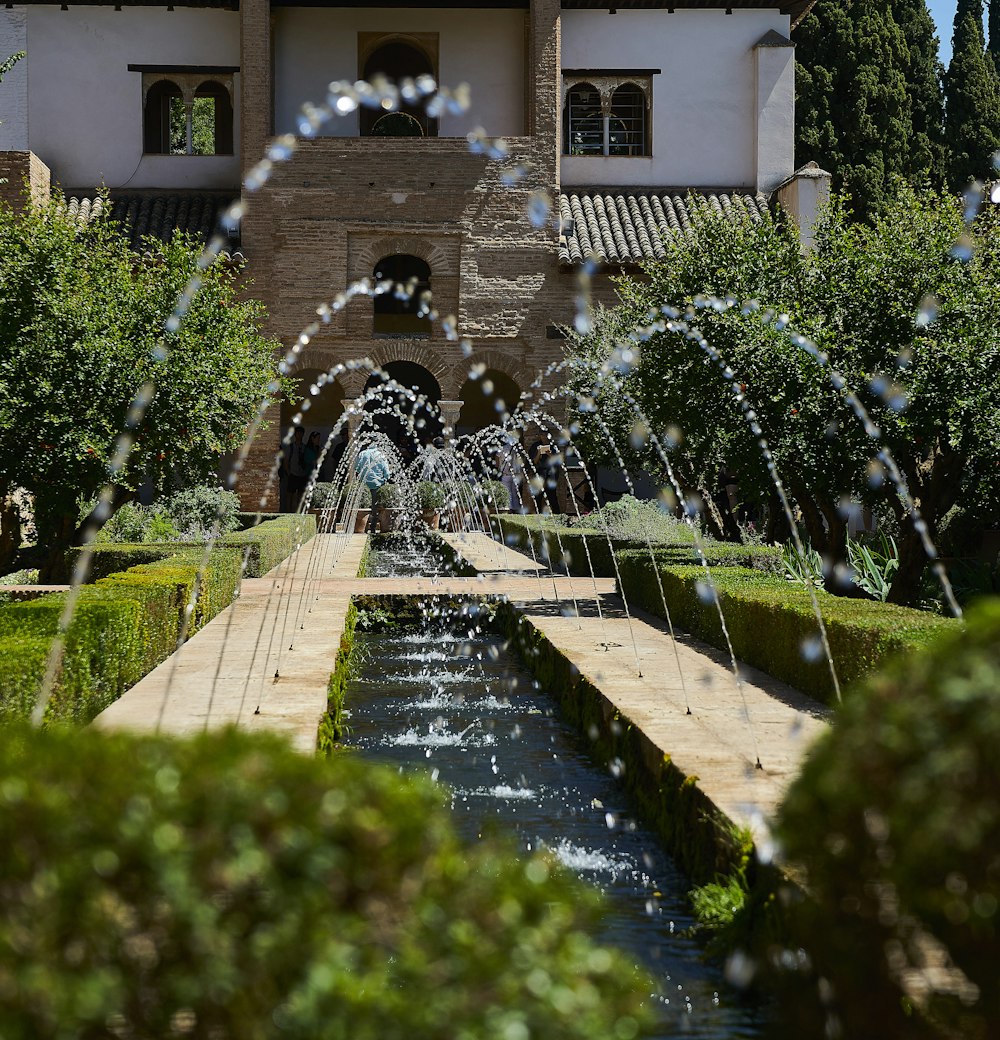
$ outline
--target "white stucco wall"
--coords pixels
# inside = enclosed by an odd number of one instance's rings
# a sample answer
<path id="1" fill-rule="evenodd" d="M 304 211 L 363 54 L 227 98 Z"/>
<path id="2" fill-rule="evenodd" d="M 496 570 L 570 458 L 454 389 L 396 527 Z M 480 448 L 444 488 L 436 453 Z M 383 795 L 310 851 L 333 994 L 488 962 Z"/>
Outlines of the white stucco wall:
<path id="1" fill-rule="evenodd" d="M 756 145 L 757 105 L 754 46 L 770 29 L 788 36 L 790 19 L 775 10 L 735 10 L 728 16 L 721 10 L 619 10 L 614 16 L 605 11 L 563 10 L 562 15 L 562 69 L 662 69 L 653 79 L 652 126 L 652 157 L 563 156 L 561 166 L 562 186 L 744 187 L 754 189 L 759 159 Z"/>
<path id="2" fill-rule="evenodd" d="M 0 150 L 28 151 L 28 74 L 25 59 L 21 59 L 4 78 L 0 86 Z M 27 12 L 24 6 L 8 9 L 0 7 L 0 62 L 27 49 Z"/>
<path id="3" fill-rule="evenodd" d="M 239 184 L 239 156 L 143 156 L 142 73 L 127 71 L 130 64 L 239 66 L 239 15 L 234 12 L 200 9 L 131 8 L 89 7 L 61 11 L 58 6 L 36 6 L 29 9 L 27 30 L 28 132 L 30 148 L 50 166 L 54 180 L 65 189 L 89 189 L 103 184 L 111 188 L 229 188 Z M 237 76 L 234 141 L 238 148 L 238 80 Z"/>
<path id="4" fill-rule="evenodd" d="M 275 60 L 275 126 L 278 133 L 295 130 L 295 115 L 304 101 L 322 102 L 329 81 L 358 79 L 358 32 L 435 32 L 439 34 L 439 77 L 442 84 L 453 88 L 464 81 L 471 85 L 471 110 L 463 116 L 444 115 L 439 122 L 439 136 L 463 136 L 475 126 L 483 126 L 490 135 L 518 135 L 524 131 L 524 10 L 309 8 L 275 8 L 274 42 Z M 333 121 L 323 132 L 332 136 L 356 136 L 359 130 L 357 113 Z"/>

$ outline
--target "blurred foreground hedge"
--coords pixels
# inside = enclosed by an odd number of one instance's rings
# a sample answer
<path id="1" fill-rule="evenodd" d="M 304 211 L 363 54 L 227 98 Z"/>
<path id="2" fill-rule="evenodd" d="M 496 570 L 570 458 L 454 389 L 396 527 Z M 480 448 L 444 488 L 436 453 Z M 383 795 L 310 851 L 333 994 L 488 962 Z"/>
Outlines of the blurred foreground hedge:
<path id="1" fill-rule="evenodd" d="M 276 740 L 224 732 L 182 742 L 57 729 L 35 732 L 17 726 L 4 730 L 0 742 L 0 840 L 6 862 L 0 876 L 0 1035 L 7 1040 L 106 1036 L 152 1038 L 187 1035 L 245 1040 L 279 1036 L 365 1040 L 428 1038 L 627 1038 L 645 1034 L 647 1015 L 640 1002 L 650 987 L 625 957 L 593 945 L 587 935 L 599 898 L 537 856 L 524 861 L 486 841 L 466 850 L 454 835 L 438 790 L 348 757 L 327 762 L 298 756 Z"/>
<path id="2" fill-rule="evenodd" d="M 929 649 L 898 660 L 848 698 L 829 731 L 814 748 L 781 810 L 780 833 L 789 859 L 805 866 L 811 898 L 796 908 L 794 942 L 807 952 L 809 965 L 789 987 L 795 998 L 778 1002 L 788 1018 L 786 1035 L 837 1036 L 859 1040 L 925 1036 L 975 1038 L 1000 1036 L 1000 601 L 994 599 L 969 612 L 967 629 L 950 632 Z"/>

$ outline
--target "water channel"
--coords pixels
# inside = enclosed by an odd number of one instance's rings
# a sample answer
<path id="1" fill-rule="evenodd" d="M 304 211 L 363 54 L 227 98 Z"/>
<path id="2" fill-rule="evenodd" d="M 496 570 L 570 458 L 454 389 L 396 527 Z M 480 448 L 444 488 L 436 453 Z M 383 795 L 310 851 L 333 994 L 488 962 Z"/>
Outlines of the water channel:
<path id="1" fill-rule="evenodd" d="M 662 1037 L 686 1036 L 724 1040 L 762 1036 L 766 1023 L 763 1009 L 747 1003 L 726 983 L 720 965 L 706 962 L 701 942 L 687 934 L 693 922 L 685 897 L 691 885 L 659 847 L 653 832 L 630 815 L 623 789 L 588 756 L 583 739 L 557 716 L 554 702 L 483 619 L 457 615 L 447 620 L 428 618 L 421 626 L 358 634 L 359 673 L 348 688 L 350 741 L 362 754 L 406 772 L 424 772 L 450 788 L 455 825 L 469 842 L 489 831 L 515 835 L 524 851 L 547 848 L 565 867 L 603 892 L 607 902 L 598 939 L 633 953 L 658 980 L 658 990 L 650 998 L 660 1013 Z M 394 573 L 393 558 L 377 553 L 372 568 L 382 576 Z M 419 553 L 408 552 L 402 569 L 411 574 L 420 567 Z"/>

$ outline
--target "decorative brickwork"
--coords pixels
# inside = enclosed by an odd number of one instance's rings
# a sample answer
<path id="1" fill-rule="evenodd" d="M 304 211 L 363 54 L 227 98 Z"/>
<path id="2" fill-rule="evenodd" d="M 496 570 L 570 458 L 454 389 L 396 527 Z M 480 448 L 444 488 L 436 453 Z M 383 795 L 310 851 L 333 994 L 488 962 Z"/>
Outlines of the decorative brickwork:
<path id="1" fill-rule="evenodd" d="M 559 267 L 558 202 L 559 0 L 532 0 L 527 36 L 527 134 L 506 140 L 511 154 L 502 167 L 526 166 L 531 173 L 514 188 L 500 184 L 501 165 L 470 154 L 465 140 L 442 138 L 320 138 L 302 142 L 294 160 L 278 169 L 266 187 L 249 198 L 241 236 L 254 281 L 252 292 L 268 306 L 271 333 L 291 347 L 301 329 L 315 319 L 316 308 L 357 279 L 372 276 L 379 259 L 399 252 L 419 257 L 429 264 L 433 304 L 441 316 L 456 315 L 459 336 L 471 339 L 474 353 L 470 360 L 438 325 L 429 338 L 374 337 L 372 301 L 359 297 L 323 327 L 301 354 L 301 368 L 319 368 L 365 356 L 382 365 L 402 360 L 420 363 L 436 376 L 444 400 L 458 401 L 472 361 L 508 374 L 523 392 L 541 369 L 562 356 L 561 342 L 546 338 L 546 326 L 571 321 L 574 289 Z M 243 0 L 242 152 L 245 169 L 259 158 L 265 143 L 257 103 L 269 94 L 270 73 L 259 68 L 268 52 L 267 0 Z M 260 437 L 241 483 L 246 497 L 260 496 L 255 485 L 273 457 L 278 432 Z M 552 220 L 534 228 L 527 216 L 532 193 L 542 190 L 552 205 Z M 364 390 L 362 373 L 339 378 L 349 401 Z"/>

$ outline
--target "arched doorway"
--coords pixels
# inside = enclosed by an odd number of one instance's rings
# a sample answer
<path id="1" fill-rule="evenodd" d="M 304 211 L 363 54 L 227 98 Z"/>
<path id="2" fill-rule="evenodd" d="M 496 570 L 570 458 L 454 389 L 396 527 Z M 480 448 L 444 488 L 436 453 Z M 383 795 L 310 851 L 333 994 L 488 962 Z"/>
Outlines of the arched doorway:
<path id="1" fill-rule="evenodd" d="M 416 81 L 421 76 L 435 77 L 435 70 L 430 55 L 414 41 L 403 36 L 390 38 L 376 46 L 365 59 L 361 71 L 362 78 L 370 83 L 374 77 L 383 76 L 397 84 L 408 78 Z M 437 120 L 427 117 L 424 104 L 401 101 L 397 110 L 391 113 L 376 109 L 362 108 L 360 114 L 360 131 L 362 136 L 437 136 Z"/>
<path id="2" fill-rule="evenodd" d="M 488 369 L 476 379 L 470 377 L 463 384 L 460 395 L 463 404 L 456 426 L 456 433 L 460 435 L 472 433 L 487 426 L 501 423 L 504 412 L 513 412 L 520 399 L 520 389 L 512 377 L 497 369 Z"/>
<path id="3" fill-rule="evenodd" d="M 320 433 L 320 444 L 325 445 L 333 429 L 344 410 L 344 391 L 338 382 L 317 369 L 305 369 L 300 371 L 296 377 L 298 383 L 295 403 L 289 400 L 283 401 L 281 407 L 281 436 L 285 434 L 294 416 L 309 401 L 309 406 L 304 412 L 300 423 L 306 440 L 313 431 Z M 337 441 L 331 444 L 326 453 L 319 475 L 319 480 L 332 480 L 346 443 L 347 433 L 346 422 Z"/>
<path id="4" fill-rule="evenodd" d="M 376 264 L 373 273 L 374 281 L 384 289 L 373 298 L 373 332 L 375 336 L 426 337 L 431 335 L 431 324 L 425 294 L 431 292 L 431 269 L 424 260 L 409 254 L 394 254 L 383 258 Z"/>
<path id="5" fill-rule="evenodd" d="M 384 365 L 384 372 L 403 389 L 390 388 L 380 373 L 372 374 L 365 386 L 367 392 L 379 387 L 384 388 L 366 403 L 365 408 L 376 428 L 387 435 L 399 449 L 405 459 L 416 455 L 415 438 L 424 445 L 441 433 L 442 425 L 436 406 L 441 397 L 440 385 L 431 372 L 417 363 L 408 361 L 395 361 Z M 412 435 L 407 431 L 408 421 L 412 415 L 414 426 Z M 426 400 L 418 402 L 413 400 L 407 390 Z"/>

